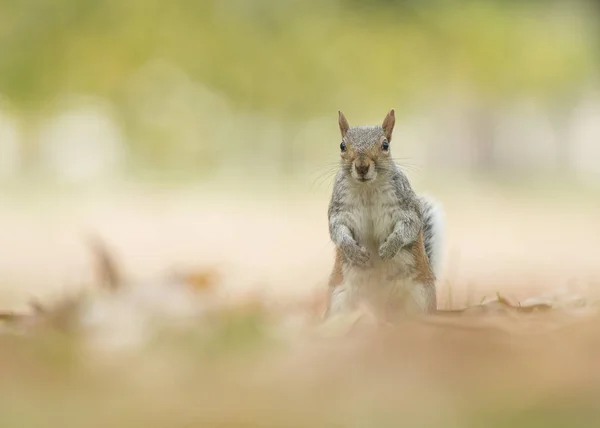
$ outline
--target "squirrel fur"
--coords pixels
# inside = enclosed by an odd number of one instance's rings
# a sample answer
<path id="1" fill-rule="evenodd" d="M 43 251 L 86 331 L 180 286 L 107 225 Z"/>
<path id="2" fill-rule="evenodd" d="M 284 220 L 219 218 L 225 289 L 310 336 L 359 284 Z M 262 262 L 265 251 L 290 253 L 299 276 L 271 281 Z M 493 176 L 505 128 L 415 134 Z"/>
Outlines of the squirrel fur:
<path id="1" fill-rule="evenodd" d="M 326 316 L 353 308 L 360 301 L 365 301 L 375 309 L 390 315 L 400 312 L 425 313 L 435 312 L 437 308 L 435 281 L 441 267 L 444 229 L 444 216 L 441 207 L 433 198 L 415 193 L 403 171 L 396 164 L 391 155 L 392 134 L 395 123 L 395 114 L 393 109 L 387 114 L 381 126 L 364 126 L 350 127 L 342 111 L 338 112 L 342 141 L 340 145 L 341 160 L 328 209 L 330 237 L 336 247 L 335 263 L 329 279 L 329 292 Z"/>

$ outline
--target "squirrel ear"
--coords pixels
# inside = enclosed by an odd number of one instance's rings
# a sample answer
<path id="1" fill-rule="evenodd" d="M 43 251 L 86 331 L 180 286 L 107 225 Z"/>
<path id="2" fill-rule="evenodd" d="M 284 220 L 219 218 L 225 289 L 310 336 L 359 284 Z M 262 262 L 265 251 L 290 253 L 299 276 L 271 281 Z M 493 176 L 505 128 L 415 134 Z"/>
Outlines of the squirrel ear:
<path id="1" fill-rule="evenodd" d="M 392 133 L 394 128 L 395 122 L 395 110 L 391 109 L 384 119 L 382 126 L 385 133 L 386 138 L 390 141 L 391 141 Z"/>
<path id="2" fill-rule="evenodd" d="M 341 110 L 339 110 L 338 113 L 338 120 L 340 131 L 343 138 L 346 134 L 349 128 L 349 124 Z"/>

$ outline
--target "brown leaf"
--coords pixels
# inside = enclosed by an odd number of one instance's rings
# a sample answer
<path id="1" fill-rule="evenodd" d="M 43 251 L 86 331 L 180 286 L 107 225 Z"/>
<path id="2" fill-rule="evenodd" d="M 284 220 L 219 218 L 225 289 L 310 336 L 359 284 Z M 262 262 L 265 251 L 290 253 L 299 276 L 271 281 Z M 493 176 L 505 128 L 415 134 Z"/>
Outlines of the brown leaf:
<path id="1" fill-rule="evenodd" d="M 103 240 L 97 237 L 92 237 L 87 241 L 90 247 L 96 263 L 96 271 L 102 287 L 106 287 L 111 291 L 115 291 L 123 287 L 124 281 L 119 267 L 115 259 L 111 254 Z"/>
<path id="2" fill-rule="evenodd" d="M 188 272 L 180 276 L 181 280 L 186 284 L 192 287 L 192 289 L 199 291 L 208 291 L 213 290 L 220 278 L 220 274 L 214 269 L 206 269 L 192 272 Z"/>

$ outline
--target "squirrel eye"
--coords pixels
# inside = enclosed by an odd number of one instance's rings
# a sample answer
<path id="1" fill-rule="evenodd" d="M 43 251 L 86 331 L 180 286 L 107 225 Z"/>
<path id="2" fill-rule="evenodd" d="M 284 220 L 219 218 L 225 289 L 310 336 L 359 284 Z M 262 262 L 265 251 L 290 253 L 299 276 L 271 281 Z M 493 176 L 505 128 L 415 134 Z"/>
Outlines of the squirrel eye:
<path id="1" fill-rule="evenodd" d="M 343 140 L 340 145 L 340 150 L 343 152 L 347 151 L 346 150 L 346 146 Z"/>
<path id="2" fill-rule="evenodd" d="M 384 139 L 382 143 L 382 149 L 385 151 L 389 150 L 389 143 L 387 139 Z"/>

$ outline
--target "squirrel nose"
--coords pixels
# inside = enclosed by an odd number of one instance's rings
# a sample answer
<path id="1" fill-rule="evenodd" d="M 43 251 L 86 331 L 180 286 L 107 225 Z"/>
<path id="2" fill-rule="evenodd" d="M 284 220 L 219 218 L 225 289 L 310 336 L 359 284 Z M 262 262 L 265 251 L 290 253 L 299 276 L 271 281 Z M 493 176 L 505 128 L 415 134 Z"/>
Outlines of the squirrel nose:
<path id="1" fill-rule="evenodd" d="M 355 165 L 356 170 L 359 175 L 363 176 L 367 174 L 369 170 L 369 166 L 370 165 L 366 164 Z"/>

